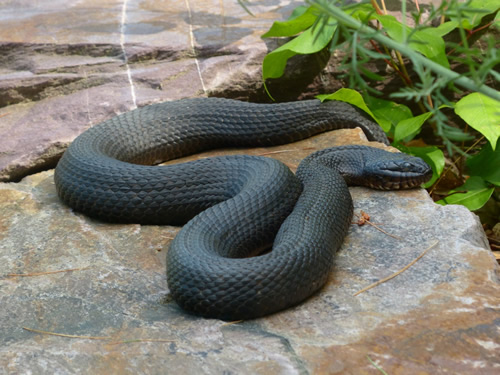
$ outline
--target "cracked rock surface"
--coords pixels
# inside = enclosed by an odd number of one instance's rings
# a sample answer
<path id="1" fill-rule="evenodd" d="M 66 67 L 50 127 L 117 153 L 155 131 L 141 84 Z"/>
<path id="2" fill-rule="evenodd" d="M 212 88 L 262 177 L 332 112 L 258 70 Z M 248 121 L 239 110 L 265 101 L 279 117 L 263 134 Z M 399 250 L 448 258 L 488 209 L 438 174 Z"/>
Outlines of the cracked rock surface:
<path id="1" fill-rule="evenodd" d="M 257 17 L 250 16 L 235 0 L 148 1 L 142 0 L 103 0 L 97 5 L 91 0 L 52 1 L 0 2 L 1 21 L 0 27 L 0 181 L 16 181 L 29 174 L 52 167 L 70 142 L 85 129 L 117 114 L 154 102 L 206 95 L 223 95 L 248 100 L 248 93 L 261 86 L 261 62 L 268 50 L 266 44 L 260 37 L 273 21 L 289 14 L 299 1 L 272 0 L 260 1 L 250 7 Z"/>

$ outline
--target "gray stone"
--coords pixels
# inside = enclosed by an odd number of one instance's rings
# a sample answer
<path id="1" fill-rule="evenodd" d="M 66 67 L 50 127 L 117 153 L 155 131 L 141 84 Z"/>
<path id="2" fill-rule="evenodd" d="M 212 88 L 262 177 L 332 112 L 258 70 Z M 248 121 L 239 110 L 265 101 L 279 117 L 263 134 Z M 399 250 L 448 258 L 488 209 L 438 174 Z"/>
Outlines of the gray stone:
<path id="1" fill-rule="evenodd" d="M 462 206 L 436 206 L 424 190 L 381 192 L 357 187 L 351 189 L 357 214 L 360 210 L 369 213 L 373 222 L 396 239 L 369 225 L 352 225 L 327 284 L 321 291 L 298 306 L 264 318 L 232 324 L 194 317 L 182 311 L 170 297 L 165 272 L 166 247 L 179 228 L 173 227 L 107 224 L 90 219 L 69 209 L 58 200 L 53 181 L 53 170 L 26 177 L 20 183 L 0 183 L 0 367 L 7 373 L 120 373 L 137 373 L 346 374 L 378 373 L 371 360 L 390 374 L 497 373 L 499 368 L 500 316 L 498 269 L 476 216 Z M 264 149 L 218 151 L 189 157 L 183 160 L 239 152 L 276 157 L 294 169 L 302 158 L 315 150 L 343 143 L 363 143 L 363 134 L 357 129 L 332 132 L 293 144 Z M 411 267 L 396 277 L 354 297 L 358 290 L 403 268 L 437 240 L 436 245 Z M 23 328 L 84 337 L 62 337 L 30 331 Z M 42 274 L 70 269 L 74 271 Z"/>
<path id="2" fill-rule="evenodd" d="M 234 0 L 196 0 L 174 2 L 133 0 L 119 2 L 108 0 L 99 2 L 98 8 L 92 0 L 42 2 L 0 2 L 1 21 L 0 26 L 0 159 L 0 181 L 16 181 L 29 174 L 54 166 L 67 144 L 85 129 L 110 117 L 137 107 L 161 101 L 205 95 L 226 96 L 248 99 L 252 92 L 260 91 L 262 97 L 261 62 L 268 49 L 260 36 L 277 19 L 289 14 L 299 2 L 287 0 L 265 0 L 250 6 L 256 17 L 251 16 Z"/>

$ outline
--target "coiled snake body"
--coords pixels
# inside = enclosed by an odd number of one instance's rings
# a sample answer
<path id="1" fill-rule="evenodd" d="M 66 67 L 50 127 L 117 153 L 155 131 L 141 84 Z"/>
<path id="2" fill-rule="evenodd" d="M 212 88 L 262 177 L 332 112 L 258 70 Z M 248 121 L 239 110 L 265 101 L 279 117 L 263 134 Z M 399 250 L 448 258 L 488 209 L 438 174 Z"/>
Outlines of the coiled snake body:
<path id="1" fill-rule="evenodd" d="M 430 177 L 430 168 L 420 159 L 364 146 L 343 146 L 320 151 L 309 156 L 300 164 L 296 176 L 283 164 L 273 159 L 243 155 L 211 158 L 175 165 L 157 166 L 149 165 L 203 150 L 225 146 L 264 146 L 293 142 L 331 129 L 361 127 L 369 139 L 389 143 L 381 129 L 348 104 L 336 101 L 321 103 L 316 100 L 277 104 L 255 104 L 215 98 L 198 98 L 155 104 L 120 115 L 91 128 L 77 137 L 64 154 L 55 171 L 55 183 L 60 198 L 75 210 L 106 221 L 151 224 L 186 224 L 173 241 L 167 254 L 167 282 L 172 295 L 182 308 L 199 315 L 229 320 L 256 318 L 295 305 L 319 289 L 326 281 L 332 267 L 333 257 L 345 237 L 352 214 L 352 202 L 346 183 L 384 189 L 416 187 Z M 268 248 L 272 243 L 272 251 L 248 259 L 248 254 Z"/>

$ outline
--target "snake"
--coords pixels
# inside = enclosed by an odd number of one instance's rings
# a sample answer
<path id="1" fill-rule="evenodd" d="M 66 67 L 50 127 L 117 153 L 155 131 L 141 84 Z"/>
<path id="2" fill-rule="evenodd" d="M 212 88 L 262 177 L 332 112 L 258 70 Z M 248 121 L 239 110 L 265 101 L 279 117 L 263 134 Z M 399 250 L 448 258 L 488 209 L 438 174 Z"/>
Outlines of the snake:
<path id="1" fill-rule="evenodd" d="M 213 157 L 171 165 L 156 165 L 162 162 L 206 150 L 225 147 L 267 146 L 290 143 L 330 130 L 360 127 L 369 140 L 390 144 L 379 125 L 356 107 L 341 101 L 306 100 L 284 103 L 253 103 L 221 98 L 189 98 L 148 105 L 116 116 L 83 131 L 69 146 L 56 166 L 54 180 L 58 196 L 69 207 L 90 217 L 109 222 L 184 226 L 171 242 L 167 252 L 167 282 L 169 293 L 181 309 L 201 317 L 228 320 L 254 319 L 295 306 L 317 292 L 327 281 L 333 267 L 334 257 L 346 236 L 353 212 L 353 205 L 348 185 L 360 185 L 378 189 L 407 189 L 419 186 L 430 178 L 432 170 L 422 159 L 401 153 L 395 153 L 365 145 L 351 145 L 327 148 L 311 154 L 300 163 L 295 174 L 283 163 L 263 156 L 233 155 Z"/>

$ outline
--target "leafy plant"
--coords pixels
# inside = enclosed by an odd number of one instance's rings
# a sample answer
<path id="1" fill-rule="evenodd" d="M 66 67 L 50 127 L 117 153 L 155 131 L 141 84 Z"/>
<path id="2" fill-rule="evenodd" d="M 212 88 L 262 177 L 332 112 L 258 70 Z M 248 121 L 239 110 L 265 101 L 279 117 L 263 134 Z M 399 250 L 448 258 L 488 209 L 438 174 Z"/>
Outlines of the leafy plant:
<path id="1" fill-rule="evenodd" d="M 500 56 L 493 36 L 487 36 L 478 46 L 477 39 L 490 29 L 497 34 L 500 22 L 498 0 L 443 1 L 439 7 L 430 6 L 426 19 L 416 0 L 417 11 L 411 14 L 415 27 L 406 25 L 406 1 L 402 1 L 402 22 L 386 13 L 384 1 L 372 0 L 354 4 L 350 1 L 310 0 L 309 5 L 296 8 L 288 20 L 275 22 L 271 28 L 263 37 L 294 37 L 289 41 L 268 54 L 263 61 L 264 86 L 269 95 L 265 80 L 281 77 L 285 70 L 288 59 L 297 54 L 312 54 L 327 48 L 348 51 L 341 64 L 350 87 L 362 93 L 345 88 L 334 94 L 321 96 L 321 100 L 343 100 L 359 107 L 371 115 L 393 140 L 392 145 L 405 152 L 422 157 L 434 169 L 433 179 L 426 186 L 433 193 L 445 174 L 445 153 L 452 159 L 451 164 L 459 166 L 466 183 L 449 191 L 437 204 L 460 203 L 474 211 L 484 205 L 495 189 L 500 187 L 500 93 L 489 85 L 499 84 L 500 74 L 493 69 L 500 64 Z M 397 75 L 402 80 L 402 88 L 389 96 L 400 102 L 388 100 L 374 87 L 376 83 L 388 79 L 387 75 L 370 70 L 367 63 L 383 59 L 391 70 L 390 75 Z M 422 130 L 430 128 L 439 141 L 429 144 L 415 138 Z M 414 116 L 410 106 L 415 103 L 420 113 Z M 449 121 L 451 110 L 455 115 L 455 121 Z M 496 160 L 496 168 L 491 165 Z"/>

